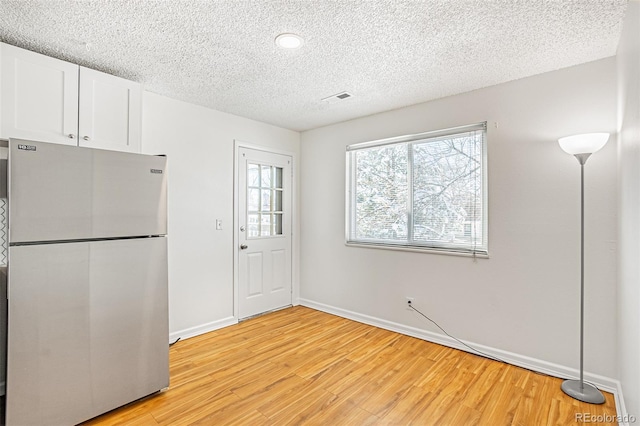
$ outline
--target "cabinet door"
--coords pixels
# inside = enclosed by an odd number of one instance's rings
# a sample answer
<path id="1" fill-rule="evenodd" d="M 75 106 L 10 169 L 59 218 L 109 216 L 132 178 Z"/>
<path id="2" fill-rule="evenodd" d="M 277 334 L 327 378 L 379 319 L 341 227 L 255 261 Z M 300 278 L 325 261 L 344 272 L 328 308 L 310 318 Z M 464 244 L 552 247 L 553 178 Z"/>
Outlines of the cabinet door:
<path id="1" fill-rule="evenodd" d="M 0 137 L 7 138 L 11 137 L 50 142 L 69 145 L 77 145 L 78 111 L 78 65 L 73 64 L 5 44 L 0 45 L 1 68 L 0 89 L 2 94 L 0 104 Z"/>
<path id="2" fill-rule="evenodd" d="M 80 67 L 79 127 L 79 146 L 130 152 L 140 152 L 141 128 L 141 100 L 142 92 L 140 84 L 107 74 L 86 68 Z"/>

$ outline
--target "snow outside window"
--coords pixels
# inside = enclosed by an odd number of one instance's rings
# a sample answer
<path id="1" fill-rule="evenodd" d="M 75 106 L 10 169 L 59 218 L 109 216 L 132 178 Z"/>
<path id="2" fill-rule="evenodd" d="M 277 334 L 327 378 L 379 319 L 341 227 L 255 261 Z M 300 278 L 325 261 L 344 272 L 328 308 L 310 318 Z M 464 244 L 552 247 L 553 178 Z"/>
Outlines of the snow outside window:
<path id="1" fill-rule="evenodd" d="M 347 211 L 346 230 L 347 244 L 368 245 L 398 248 L 424 249 L 487 255 L 487 233 L 486 122 L 474 125 L 347 146 Z"/>

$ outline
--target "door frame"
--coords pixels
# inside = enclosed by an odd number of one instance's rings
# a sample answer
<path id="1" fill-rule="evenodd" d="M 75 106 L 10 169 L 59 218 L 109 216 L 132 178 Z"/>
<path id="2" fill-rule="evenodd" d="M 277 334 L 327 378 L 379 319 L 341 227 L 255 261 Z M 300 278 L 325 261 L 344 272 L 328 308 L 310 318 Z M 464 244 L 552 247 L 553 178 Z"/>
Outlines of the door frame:
<path id="1" fill-rule="evenodd" d="M 298 208 L 297 204 L 298 200 L 297 189 L 297 157 L 295 152 L 250 143 L 235 139 L 234 142 L 234 166 L 233 209 L 233 244 L 232 248 L 233 252 L 233 316 L 236 321 L 239 320 L 239 242 L 240 238 L 239 231 L 240 222 L 239 213 L 239 149 L 244 148 L 276 154 L 290 156 L 291 158 L 291 171 L 292 175 L 291 182 L 291 270 L 292 287 L 291 294 L 291 303 L 294 307 L 299 304 L 299 277 L 298 273 L 299 257 L 299 239 Z"/>

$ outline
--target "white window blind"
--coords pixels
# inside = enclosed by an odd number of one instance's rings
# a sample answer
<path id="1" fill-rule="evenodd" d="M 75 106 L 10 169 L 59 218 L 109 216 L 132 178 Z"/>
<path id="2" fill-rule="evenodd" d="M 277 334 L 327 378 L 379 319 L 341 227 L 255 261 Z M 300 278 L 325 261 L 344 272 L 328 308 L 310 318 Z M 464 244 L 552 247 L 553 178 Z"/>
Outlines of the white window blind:
<path id="1" fill-rule="evenodd" d="M 486 126 L 485 123 L 347 146 L 347 243 L 397 247 L 419 248 L 480 254 L 487 254 Z"/>

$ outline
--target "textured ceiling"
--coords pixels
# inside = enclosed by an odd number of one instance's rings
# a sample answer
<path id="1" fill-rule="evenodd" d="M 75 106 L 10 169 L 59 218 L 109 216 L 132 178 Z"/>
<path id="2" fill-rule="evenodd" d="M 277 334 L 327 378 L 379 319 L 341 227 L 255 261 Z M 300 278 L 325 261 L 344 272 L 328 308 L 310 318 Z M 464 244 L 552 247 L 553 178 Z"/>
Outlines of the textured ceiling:
<path id="1" fill-rule="evenodd" d="M 0 40 L 5 42 L 141 82 L 148 91 L 295 130 L 305 130 L 615 55 L 627 0 L 437 0 L 409 1 L 375 0 L 274 0 L 270 1 L 90 0 L 0 0 Z M 273 44 L 275 36 L 288 31 L 304 37 L 305 45 L 296 51 L 282 51 Z M 347 90 L 354 97 L 334 103 L 321 102 L 322 98 Z"/>

